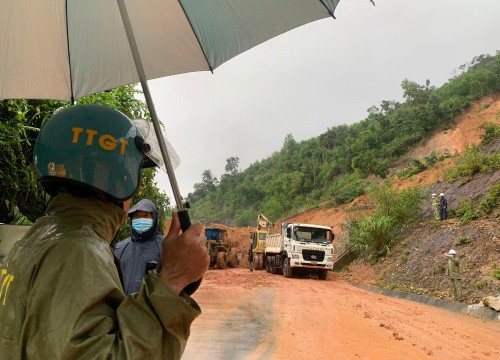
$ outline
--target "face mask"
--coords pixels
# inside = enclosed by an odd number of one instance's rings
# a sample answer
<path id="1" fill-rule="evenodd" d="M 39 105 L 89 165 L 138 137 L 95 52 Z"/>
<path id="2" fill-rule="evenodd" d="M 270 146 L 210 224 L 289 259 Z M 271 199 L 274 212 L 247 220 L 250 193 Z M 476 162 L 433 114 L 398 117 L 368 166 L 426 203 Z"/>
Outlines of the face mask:
<path id="1" fill-rule="evenodd" d="M 150 230 L 153 224 L 153 219 L 144 218 L 141 218 L 137 219 L 133 219 L 132 222 L 132 227 L 137 233 L 141 234 Z"/>

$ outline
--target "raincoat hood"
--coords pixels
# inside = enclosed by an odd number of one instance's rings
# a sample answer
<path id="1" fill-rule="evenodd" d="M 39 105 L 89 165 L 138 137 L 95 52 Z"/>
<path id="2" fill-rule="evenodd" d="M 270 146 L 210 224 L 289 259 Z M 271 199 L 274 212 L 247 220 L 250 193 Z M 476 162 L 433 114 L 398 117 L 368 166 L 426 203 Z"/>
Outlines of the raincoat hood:
<path id="1" fill-rule="evenodd" d="M 147 212 L 152 213 L 153 219 L 153 224 L 151 229 L 141 234 L 137 233 L 131 226 L 131 238 L 133 242 L 145 242 L 154 240 L 158 232 L 158 212 L 156 207 L 152 201 L 148 199 L 142 199 L 136 204 L 128 211 L 128 215 L 131 219 L 133 214 L 138 211 L 143 211 Z"/>
<path id="2" fill-rule="evenodd" d="M 54 198 L 50 203 L 46 212 L 46 216 L 56 216 L 63 215 L 65 219 L 71 218 L 73 223 L 83 224 L 91 226 L 98 236 L 107 243 L 111 243 L 120 227 L 124 224 L 126 217 L 126 212 L 110 202 L 88 198 L 83 198 L 74 196 L 68 193 L 61 193 Z"/>

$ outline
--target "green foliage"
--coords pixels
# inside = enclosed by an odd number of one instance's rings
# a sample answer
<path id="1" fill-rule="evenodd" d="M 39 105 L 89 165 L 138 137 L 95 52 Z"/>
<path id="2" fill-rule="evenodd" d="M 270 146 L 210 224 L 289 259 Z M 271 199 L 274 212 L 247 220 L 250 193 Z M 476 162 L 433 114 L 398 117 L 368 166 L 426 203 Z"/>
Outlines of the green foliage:
<path id="1" fill-rule="evenodd" d="M 455 215 L 458 217 L 461 222 L 466 222 L 478 219 L 480 216 L 479 212 L 475 210 L 475 201 L 472 199 L 466 199 L 468 200 L 463 200 L 459 201 L 459 208 L 455 211 Z"/>
<path id="2" fill-rule="evenodd" d="M 466 222 L 480 218 L 489 214 L 500 207 L 500 182 L 491 186 L 488 192 L 480 201 L 471 199 L 463 200 L 459 201 L 459 208 L 455 211 L 455 215 L 458 217 L 461 222 Z"/>
<path id="3" fill-rule="evenodd" d="M 433 150 L 430 154 L 424 157 L 424 161 L 426 166 L 428 167 L 432 166 L 438 162 L 442 161 L 450 156 L 446 153 L 444 153 L 439 155 L 435 152 Z"/>
<path id="4" fill-rule="evenodd" d="M 373 251 L 376 258 L 377 257 L 385 255 L 389 249 L 389 246 L 395 241 L 395 231 L 396 223 L 394 218 L 378 213 L 356 222 L 352 222 L 349 226 L 349 234 L 350 240 L 353 245 L 353 249 L 358 252 Z"/>
<path id="5" fill-rule="evenodd" d="M 482 96 L 500 91 L 500 54 L 492 55 L 480 55 L 462 67 L 463 72 L 439 88 L 430 85 L 428 80 L 424 85 L 407 80 L 402 81 L 404 103 L 384 100 L 377 106 L 369 107 L 367 118 L 354 124 L 334 126 L 319 136 L 305 141 L 297 142 L 291 133 L 287 135 L 280 150 L 268 158 L 254 163 L 244 170 L 235 174 L 225 173 L 214 191 L 207 191 L 198 183 L 193 193 L 189 194 L 193 218 L 205 222 L 223 222 L 229 224 L 246 224 L 249 218 L 241 212 L 255 211 L 254 218 L 260 211 L 273 221 L 325 202 L 339 205 L 350 201 L 365 192 L 365 179 L 369 176 L 386 177 L 392 162 L 437 129 L 449 124 L 450 120 Z M 440 160 L 441 156 L 430 154 L 428 158 L 410 164 L 409 176 L 416 173 Z M 250 225 L 254 225 L 255 220 L 251 220 Z"/>
<path id="6" fill-rule="evenodd" d="M 238 157 L 231 157 L 227 159 L 226 160 L 226 164 L 225 169 L 226 173 L 230 174 L 231 175 L 235 175 L 239 170 L 239 161 L 240 161 Z"/>
<path id="7" fill-rule="evenodd" d="M 410 159 L 408 162 L 409 168 L 400 171 L 396 173 L 396 176 L 403 178 L 408 178 L 421 172 L 427 169 L 436 163 L 441 161 L 450 156 L 446 153 L 439 155 L 433 151 L 428 155 L 423 158 L 423 162 L 417 159 Z"/>
<path id="8" fill-rule="evenodd" d="M 453 245 L 459 246 L 472 243 L 472 240 L 468 237 L 460 237 L 452 243 L 454 244 Z"/>
<path id="9" fill-rule="evenodd" d="M 500 280 L 500 269 L 493 269 L 491 272 L 491 276 L 498 280 Z"/>
<path id="10" fill-rule="evenodd" d="M 480 201 L 479 206 L 479 210 L 481 214 L 485 215 L 490 213 L 494 210 L 500 208 L 500 183 L 496 183 L 490 187 L 488 194 Z"/>
<path id="11" fill-rule="evenodd" d="M 370 198 L 375 204 L 377 208 L 377 213 L 388 216 L 395 219 L 400 224 L 405 224 L 412 223 L 418 219 L 418 213 L 421 205 L 422 197 L 419 190 L 414 188 L 408 188 L 401 190 L 394 189 L 392 181 L 388 181 L 381 186 L 370 189 Z"/>
<path id="12" fill-rule="evenodd" d="M 366 193 L 365 192 L 366 180 L 362 178 L 356 173 L 350 174 L 345 174 L 337 178 L 327 190 L 327 197 L 329 200 L 329 205 L 339 205 L 351 202 L 356 198 Z"/>
<path id="13" fill-rule="evenodd" d="M 237 214 L 236 217 L 236 226 L 242 227 L 243 226 L 248 226 L 255 225 L 256 219 L 255 214 L 255 210 L 251 209 L 245 209 Z"/>
<path id="14" fill-rule="evenodd" d="M 49 200 L 48 196 L 38 186 L 33 161 L 33 151 L 36 138 L 42 125 L 56 110 L 70 106 L 70 102 L 46 100 L 0 100 L 0 222 L 9 223 L 32 222 L 42 215 Z M 78 100 L 78 104 L 90 104 L 97 103 L 110 106 L 122 112 L 131 118 L 149 118 L 147 107 L 145 103 L 135 98 L 136 91 L 133 85 L 129 85 L 86 97 Z M 134 199 L 138 201 L 138 197 L 143 193 L 145 198 L 151 196 L 159 201 L 158 205 L 165 207 L 168 203 L 168 199 L 165 194 L 160 193 L 153 181 L 154 175 L 154 170 L 145 170 L 147 181 L 143 180 L 141 189 Z"/>
<path id="15" fill-rule="evenodd" d="M 480 128 L 484 130 L 484 134 L 480 136 L 482 140 L 482 144 L 488 144 L 500 136 L 500 126 L 492 122 L 488 122 L 481 124 Z"/>
<path id="16" fill-rule="evenodd" d="M 38 187 L 33 164 L 33 148 L 36 137 L 43 122 L 50 117 L 53 111 L 65 105 L 65 102 L 55 101 L 21 100 L 0 100 L 0 222 L 9 223 L 18 222 L 21 215 L 33 222 L 45 209 L 48 199 L 44 192 Z"/>
<path id="17" fill-rule="evenodd" d="M 484 154 L 480 148 L 476 147 L 467 148 L 466 152 L 462 155 L 458 162 L 457 166 L 449 170 L 446 179 L 449 183 L 461 178 L 464 178 L 465 182 L 470 181 L 474 175 L 484 172 L 494 172 L 500 168 L 500 153 Z"/>
<path id="18" fill-rule="evenodd" d="M 422 199 L 420 193 L 417 189 L 408 189 L 398 190 L 394 189 L 393 185 L 389 180 L 387 183 L 370 191 L 370 200 L 375 204 L 377 211 L 372 215 L 357 221 L 352 221 L 346 225 L 349 237 L 349 241 L 357 252 L 365 252 L 371 255 L 373 259 L 390 253 L 390 247 L 396 240 L 396 232 L 403 226 L 415 222 L 418 218 L 418 213 Z"/>
<path id="19" fill-rule="evenodd" d="M 492 267 L 491 276 L 498 280 L 500 280 L 500 268 L 498 267 L 498 263 L 495 261 L 493 261 L 491 265 Z"/>

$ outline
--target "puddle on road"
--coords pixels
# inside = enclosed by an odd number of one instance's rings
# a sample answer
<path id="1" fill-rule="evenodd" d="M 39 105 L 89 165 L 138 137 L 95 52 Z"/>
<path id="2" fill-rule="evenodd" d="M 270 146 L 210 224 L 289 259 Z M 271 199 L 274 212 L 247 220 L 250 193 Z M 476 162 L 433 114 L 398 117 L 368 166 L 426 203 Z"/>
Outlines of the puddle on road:
<path id="1" fill-rule="evenodd" d="M 224 360 L 235 359 L 268 359 L 273 352 L 276 340 L 275 336 L 278 324 L 273 315 L 275 297 L 272 289 L 259 288 L 252 291 L 232 293 L 228 289 L 226 294 L 219 292 L 205 291 L 199 302 L 203 312 L 193 325 L 191 329 L 191 335 L 183 359 L 191 360 L 218 359 Z"/>

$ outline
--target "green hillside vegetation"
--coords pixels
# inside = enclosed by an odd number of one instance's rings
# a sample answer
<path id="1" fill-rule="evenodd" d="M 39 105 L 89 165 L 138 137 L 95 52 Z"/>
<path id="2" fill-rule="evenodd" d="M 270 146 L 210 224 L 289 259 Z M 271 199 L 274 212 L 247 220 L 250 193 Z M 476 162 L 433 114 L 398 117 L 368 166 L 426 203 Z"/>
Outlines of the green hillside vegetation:
<path id="1" fill-rule="evenodd" d="M 449 121 L 476 100 L 486 95 L 500 91 L 500 52 L 495 55 L 480 55 L 461 67 L 461 73 L 439 88 L 430 85 L 429 80 L 423 85 L 407 80 L 402 81 L 404 102 L 382 101 L 380 105 L 369 108 L 367 117 L 358 123 L 332 127 L 320 136 L 298 143 L 291 134 L 287 135 L 280 151 L 265 159 L 254 163 L 243 171 L 238 172 L 238 159 L 234 157 L 227 160 L 226 171 L 219 181 L 210 170 L 204 170 L 201 182 L 195 185 L 195 189 L 188 197 L 192 207 L 192 214 L 195 219 L 206 223 L 219 222 L 241 226 L 254 225 L 256 214 L 263 213 L 273 221 L 318 205 L 325 202 L 330 206 L 346 203 L 365 193 L 367 186 L 367 176 L 373 175 L 383 178 L 387 176 L 391 165 L 399 157 L 431 134 L 436 129 Z M 417 173 L 421 166 L 416 164 Z M 429 159 L 429 164 L 437 160 Z"/>

